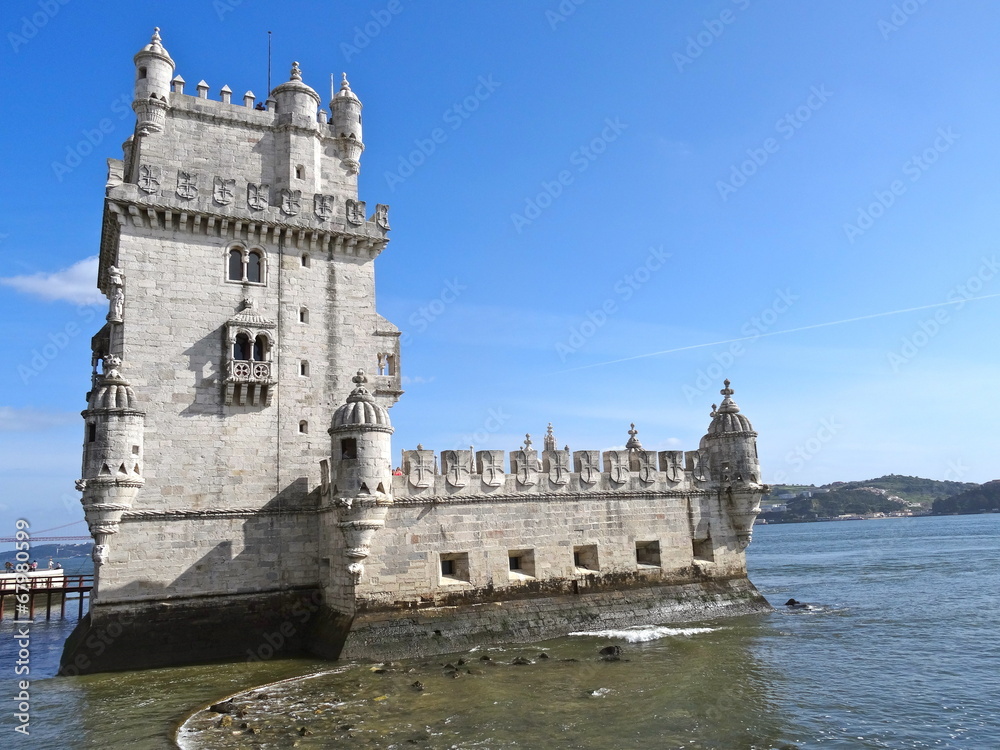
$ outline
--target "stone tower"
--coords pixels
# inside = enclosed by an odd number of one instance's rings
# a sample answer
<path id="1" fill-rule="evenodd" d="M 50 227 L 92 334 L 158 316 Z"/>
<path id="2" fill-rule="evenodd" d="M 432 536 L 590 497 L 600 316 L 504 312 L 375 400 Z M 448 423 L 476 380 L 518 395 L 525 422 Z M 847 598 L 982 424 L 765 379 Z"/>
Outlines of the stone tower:
<path id="1" fill-rule="evenodd" d="M 316 512 L 320 503 L 320 461 L 329 457 L 330 414 L 353 395 L 352 375 L 360 370 L 373 373 L 360 401 L 383 414 L 400 396 L 399 331 L 375 311 L 374 260 L 388 243 L 388 207 L 379 203 L 371 213 L 357 192 L 362 146 L 361 104 L 345 78 L 327 113 L 295 62 L 288 77 L 261 104 L 250 90 L 237 102 L 226 85 L 213 98 L 204 79 L 189 92 L 157 30 L 135 57 L 135 131 L 124 145 L 123 160 L 109 160 L 98 286 L 109 298 L 108 322 L 93 339 L 94 383 L 85 417 L 84 506 L 103 559 L 93 609 L 66 650 L 67 667 L 74 665 L 74 643 L 115 623 L 124 631 L 102 663 L 77 669 L 112 668 L 148 651 L 151 643 L 170 643 L 172 623 L 205 622 L 193 648 L 218 656 L 221 642 L 239 632 L 251 649 L 293 606 L 316 599 L 328 574 L 325 560 L 344 558 L 344 550 L 321 548 Z M 388 432 L 369 434 L 349 432 L 363 454 L 375 450 L 388 468 Z M 371 496 L 392 483 L 387 471 L 367 480 Z M 349 545 L 339 533 L 329 544 Z M 117 369 L 127 363 L 128 384 Z M 139 393 L 145 414 L 134 405 Z"/>

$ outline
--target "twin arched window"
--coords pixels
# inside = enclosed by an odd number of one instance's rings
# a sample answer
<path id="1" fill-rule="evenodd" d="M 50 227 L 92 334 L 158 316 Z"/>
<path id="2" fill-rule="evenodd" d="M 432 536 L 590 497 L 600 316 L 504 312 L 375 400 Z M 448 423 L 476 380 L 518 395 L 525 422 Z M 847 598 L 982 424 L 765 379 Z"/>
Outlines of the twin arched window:
<path id="1" fill-rule="evenodd" d="M 269 356 L 270 343 L 265 335 L 259 334 L 252 342 L 249 335 L 245 333 L 239 333 L 236 338 L 233 344 L 233 360 L 238 361 L 249 361 L 251 360 L 260 362 L 268 360 Z"/>
<path id="2" fill-rule="evenodd" d="M 266 263 L 263 253 L 260 249 L 253 249 L 249 250 L 239 245 L 228 250 L 228 272 L 227 277 L 229 281 L 261 284 L 266 283 Z"/>

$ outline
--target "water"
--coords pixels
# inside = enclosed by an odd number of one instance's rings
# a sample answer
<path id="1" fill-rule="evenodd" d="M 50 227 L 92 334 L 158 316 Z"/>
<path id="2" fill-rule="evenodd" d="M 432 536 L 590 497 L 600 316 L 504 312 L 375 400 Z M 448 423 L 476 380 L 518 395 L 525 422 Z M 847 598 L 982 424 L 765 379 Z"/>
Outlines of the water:
<path id="1" fill-rule="evenodd" d="M 61 679 L 39 679 L 55 672 L 59 642 L 74 622 L 33 625 L 31 738 L 16 746 L 46 748 L 162 748 L 189 714 L 233 693 L 245 712 L 222 728 L 217 714 L 196 713 L 180 732 L 185 748 L 595 748 L 676 748 L 734 750 L 757 748 L 1000 748 L 1000 644 L 994 620 L 1000 608 L 1000 515 L 758 526 L 748 557 L 752 580 L 779 610 L 769 615 L 569 637 L 551 641 L 385 665 L 289 660 L 263 664 L 237 664 Z M 0 626 L 0 669 L 4 706 L 13 692 L 9 621 Z M 622 648 L 619 661 L 602 661 L 598 650 L 613 644 Z M 0 714 L 0 732 L 6 747 L 13 721 L 7 712 Z M 793 597 L 812 606 L 791 610 L 780 605 Z"/>

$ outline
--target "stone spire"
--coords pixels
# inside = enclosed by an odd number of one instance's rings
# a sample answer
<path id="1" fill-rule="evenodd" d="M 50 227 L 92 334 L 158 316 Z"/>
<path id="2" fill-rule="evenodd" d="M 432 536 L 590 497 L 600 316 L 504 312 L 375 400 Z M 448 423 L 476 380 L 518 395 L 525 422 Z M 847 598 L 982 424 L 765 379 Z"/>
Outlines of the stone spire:
<path id="1" fill-rule="evenodd" d="M 552 451 L 556 450 L 556 441 L 554 436 L 552 423 L 549 421 L 544 441 L 544 451 Z"/>

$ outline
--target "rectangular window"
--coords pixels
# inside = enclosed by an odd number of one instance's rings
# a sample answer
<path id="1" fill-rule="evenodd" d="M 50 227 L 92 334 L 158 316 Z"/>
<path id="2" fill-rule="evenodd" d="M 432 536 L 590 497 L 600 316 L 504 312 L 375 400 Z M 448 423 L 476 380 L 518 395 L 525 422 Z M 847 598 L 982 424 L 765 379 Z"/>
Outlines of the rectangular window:
<path id="1" fill-rule="evenodd" d="M 355 438 L 345 438 L 341 440 L 341 459 L 357 459 L 357 443 Z"/>
<path id="2" fill-rule="evenodd" d="M 515 581 L 520 580 L 534 579 L 535 575 L 535 562 L 533 549 L 508 550 L 508 558 L 509 580 Z"/>
<path id="3" fill-rule="evenodd" d="M 693 552 L 693 557 L 695 561 L 710 562 L 714 562 L 714 550 L 711 537 L 701 540 L 692 540 Z"/>
<path id="4" fill-rule="evenodd" d="M 636 541 L 636 558 L 637 564 L 641 567 L 655 567 L 659 568 L 661 564 L 660 551 L 660 545 L 658 540 L 652 541 Z"/>
<path id="5" fill-rule="evenodd" d="M 87 442 L 96 442 L 96 423 L 88 423 L 87 428 Z"/>
<path id="6" fill-rule="evenodd" d="M 577 573 L 586 572 L 598 572 L 600 568 L 599 566 L 597 545 L 580 545 L 574 547 L 573 551 L 574 559 L 574 564 Z"/>
<path id="7" fill-rule="evenodd" d="M 439 584 L 468 583 L 470 580 L 469 557 L 467 553 L 441 553 L 439 556 L 440 574 Z"/>

